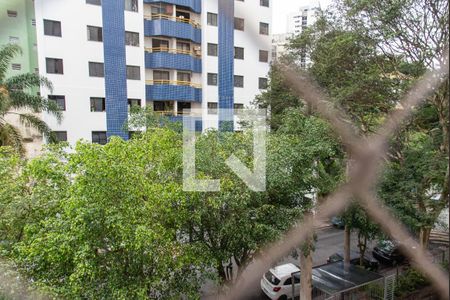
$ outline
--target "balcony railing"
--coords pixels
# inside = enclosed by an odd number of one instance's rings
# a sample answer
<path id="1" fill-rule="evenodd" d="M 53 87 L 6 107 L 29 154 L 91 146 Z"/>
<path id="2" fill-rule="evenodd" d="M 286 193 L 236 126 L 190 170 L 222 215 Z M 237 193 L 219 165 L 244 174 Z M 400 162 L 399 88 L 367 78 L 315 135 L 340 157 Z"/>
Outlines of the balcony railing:
<path id="1" fill-rule="evenodd" d="M 161 47 L 155 47 L 151 48 L 147 47 L 145 49 L 146 52 L 151 53 L 155 53 L 164 52 L 174 54 L 183 54 L 192 56 L 197 58 L 201 58 L 201 54 L 199 51 L 185 50 L 173 48 Z"/>
<path id="2" fill-rule="evenodd" d="M 146 15 L 143 17 L 147 20 L 169 20 L 171 21 L 184 23 L 192 25 L 195 28 L 200 29 L 201 27 L 201 25 L 197 22 L 196 22 L 191 19 L 190 19 L 163 14 L 152 14 L 150 15 Z"/>
<path id="3" fill-rule="evenodd" d="M 181 81 L 163 80 L 146 80 L 146 84 L 151 85 L 168 85 L 185 86 L 189 86 L 195 88 L 202 88 L 202 85 L 188 81 Z"/>

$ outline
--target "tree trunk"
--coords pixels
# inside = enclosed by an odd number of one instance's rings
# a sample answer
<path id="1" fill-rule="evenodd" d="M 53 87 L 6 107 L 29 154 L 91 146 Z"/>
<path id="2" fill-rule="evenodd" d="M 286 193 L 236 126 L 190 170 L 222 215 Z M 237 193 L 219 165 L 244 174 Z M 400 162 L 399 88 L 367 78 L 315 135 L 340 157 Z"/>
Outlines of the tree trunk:
<path id="1" fill-rule="evenodd" d="M 358 233 L 358 246 L 360 253 L 360 266 L 364 266 L 364 257 L 367 247 L 367 237 L 363 234 L 359 232 Z"/>
<path id="2" fill-rule="evenodd" d="M 217 262 L 217 270 L 219 277 L 222 282 L 226 282 L 227 281 L 227 277 L 225 271 L 225 270 L 221 261 L 219 262 Z"/>
<path id="3" fill-rule="evenodd" d="M 351 241 L 351 231 L 348 225 L 345 225 L 344 236 L 344 265 L 347 266 L 350 264 L 350 251 L 351 245 L 350 247 Z"/>
<path id="4" fill-rule="evenodd" d="M 420 229 L 420 236 L 419 234 L 420 241 L 420 245 L 422 248 L 426 250 L 428 247 L 429 237 L 430 239 L 431 228 L 429 227 L 424 227 Z"/>
<path id="5" fill-rule="evenodd" d="M 303 300 L 308 300 L 312 299 L 312 267 L 313 263 L 312 258 L 312 251 L 308 249 L 308 251 L 300 251 L 300 267 L 301 271 L 300 276 L 300 299 Z M 309 253 L 305 257 L 305 252 Z"/>

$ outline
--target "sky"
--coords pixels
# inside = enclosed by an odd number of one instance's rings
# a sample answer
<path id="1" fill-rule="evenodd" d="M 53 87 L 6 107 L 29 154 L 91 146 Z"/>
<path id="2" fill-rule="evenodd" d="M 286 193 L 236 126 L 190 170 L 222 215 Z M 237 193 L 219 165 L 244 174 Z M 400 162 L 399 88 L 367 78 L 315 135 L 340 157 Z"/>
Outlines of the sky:
<path id="1" fill-rule="evenodd" d="M 299 7 L 311 4 L 311 3 L 318 2 L 320 3 L 322 9 L 325 9 L 333 0 L 272 0 L 273 6 L 273 33 L 275 34 L 280 33 L 284 33 L 286 30 L 286 18 L 289 13 L 292 12 L 298 11 Z"/>

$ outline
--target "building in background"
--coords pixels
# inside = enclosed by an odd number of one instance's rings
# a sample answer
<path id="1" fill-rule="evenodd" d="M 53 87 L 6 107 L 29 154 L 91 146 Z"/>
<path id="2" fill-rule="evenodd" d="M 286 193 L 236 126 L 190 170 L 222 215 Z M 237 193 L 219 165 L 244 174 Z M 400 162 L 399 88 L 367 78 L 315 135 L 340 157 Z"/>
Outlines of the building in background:
<path id="1" fill-rule="evenodd" d="M 19 45 L 22 50 L 22 55 L 19 55 L 14 58 L 7 72 L 7 77 L 27 73 L 39 72 L 38 67 L 37 52 L 34 5 L 34 1 L 28 0 L 0 0 L 0 45 L 5 45 L 9 43 L 14 43 Z M 21 124 L 18 119 L 13 116 L 7 115 L 7 121 L 18 128 L 24 138 L 24 145 L 27 155 L 31 157 L 38 154 L 42 146 L 42 136 L 36 131 Z"/>
<path id="2" fill-rule="evenodd" d="M 287 51 L 287 45 L 289 41 L 290 37 L 291 39 L 293 35 L 292 33 L 283 33 L 281 34 L 273 34 L 272 39 L 272 61 L 276 61 L 280 59 Z"/>
<path id="3" fill-rule="evenodd" d="M 288 14 L 287 19 L 287 23 L 286 32 L 291 34 L 298 35 L 302 32 L 303 29 L 315 23 L 316 19 L 316 14 L 320 9 L 320 5 L 318 1 L 314 1 L 307 5 L 301 7 L 296 11 Z"/>
<path id="4" fill-rule="evenodd" d="M 297 11 L 287 14 L 287 21 L 286 32 L 281 34 L 274 34 L 272 41 L 272 58 L 274 61 L 277 60 L 287 52 L 287 48 L 286 46 L 291 38 L 295 36 L 300 35 L 305 28 L 314 24 L 317 19 L 317 14 L 320 9 L 320 4 L 318 1 L 314 1 L 307 5 L 301 6 Z M 305 54 L 300 57 L 299 65 L 305 68 L 308 63 L 308 56 L 306 52 Z"/>
<path id="5" fill-rule="evenodd" d="M 176 118 L 182 116 L 185 109 L 200 109 L 201 113 L 196 122 L 196 130 L 218 126 L 218 109 L 220 105 L 219 89 L 231 86 L 233 97 L 228 104 L 235 108 L 249 107 L 256 95 L 266 87 L 271 55 L 271 25 L 272 9 L 269 0 L 234 1 L 234 17 L 221 19 L 219 0 L 120 0 L 35 0 L 36 25 L 40 72 L 54 83 L 52 96 L 43 90 L 43 95 L 53 99 L 62 107 L 64 119 L 59 125 L 52 116 L 45 115 L 44 119 L 55 132 L 60 140 L 66 140 L 73 144 L 80 139 L 104 144 L 109 136 L 115 135 L 128 139 L 129 133 L 123 128 L 127 120 L 130 105 L 151 106 L 156 112 Z M 219 63 L 228 66 L 228 70 L 219 77 Z M 231 56 L 233 61 L 231 69 L 229 64 L 223 64 L 225 55 Z M 234 29 L 224 31 L 219 35 L 220 28 Z"/>

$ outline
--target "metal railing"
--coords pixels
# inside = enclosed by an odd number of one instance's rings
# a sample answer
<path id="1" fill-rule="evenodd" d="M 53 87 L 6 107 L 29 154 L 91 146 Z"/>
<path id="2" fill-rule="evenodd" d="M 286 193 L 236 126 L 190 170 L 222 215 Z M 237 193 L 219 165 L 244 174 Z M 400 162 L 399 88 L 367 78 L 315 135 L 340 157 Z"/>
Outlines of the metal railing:
<path id="1" fill-rule="evenodd" d="M 202 88 L 202 85 L 197 83 L 194 83 L 190 81 L 186 81 L 162 80 L 146 80 L 146 84 L 149 85 L 168 85 L 185 86 L 189 86 L 195 88 Z"/>
<path id="2" fill-rule="evenodd" d="M 146 52 L 151 53 L 155 53 L 164 52 L 174 54 L 182 54 L 189 55 L 200 59 L 201 55 L 200 51 L 186 50 L 173 48 L 163 47 L 146 47 L 145 50 Z"/>
<path id="3" fill-rule="evenodd" d="M 200 29 L 201 27 L 201 25 L 197 22 L 191 19 L 180 17 L 173 16 L 164 14 L 152 14 L 150 15 L 144 15 L 144 18 L 147 20 L 167 20 L 171 21 L 184 23 L 192 25 L 195 28 Z"/>

